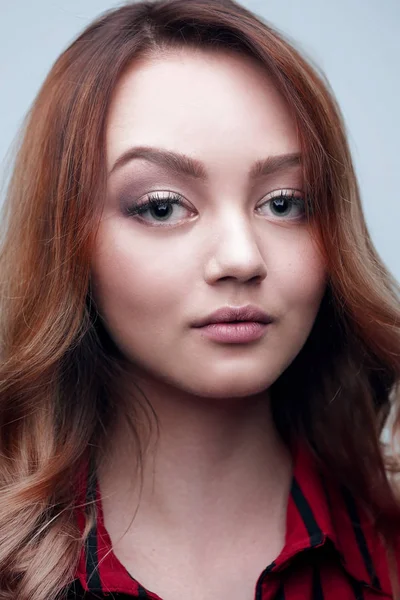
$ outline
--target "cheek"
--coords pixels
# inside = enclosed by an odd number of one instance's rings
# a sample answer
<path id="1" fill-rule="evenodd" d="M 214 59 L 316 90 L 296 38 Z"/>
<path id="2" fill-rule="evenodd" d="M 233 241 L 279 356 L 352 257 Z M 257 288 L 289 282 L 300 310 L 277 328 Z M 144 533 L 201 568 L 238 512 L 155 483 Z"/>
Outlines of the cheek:
<path id="1" fill-rule="evenodd" d="M 154 240 L 147 241 L 146 239 L 135 240 L 129 224 L 107 220 L 100 228 L 94 253 L 91 272 L 95 299 L 100 312 L 112 324 L 117 324 L 130 317 L 135 318 L 136 322 L 151 317 L 153 321 L 164 320 L 167 309 L 170 313 L 176 307 L 177 301 L 185 295 L 185 285 L 190 288 L 188 274 L 191 269 L 190 261 L 186 260 L 184 252 L 174 252 L 173 256 L 167 253 L 165 243 L 159 250 L 155 247 Z"/>
<path id="2" fill-rule="evenodd" d="M 279 240 L 275 240 L 274 250 L 270 247 L 270 257 L 266 289 L 273 295 L 274 305 L 277 309 L 278 321 L 273 340 L 275 366 L 274 371 L 274 378 L 278 378 L 299 353 L 307 340 L 314 324 L 327 285 L 326 263 L 307 231 L 299 231 L 297 235 L 288 236 L 283 244 L 283 235 Z"/>
<path id="3" fill-rule="evenodd" d="M 318 249 L 316 244 L 309 235 L 309 233 L 301 236 L 286 254 L 284 266 L 281 262 L 276 271 L 276 284 L 282 303 L 282 307 L 288 326 L 301 330 L 310 330 L 317 314 L 323 296 L 326 288 L 327 279 L 326 264 Z"/>

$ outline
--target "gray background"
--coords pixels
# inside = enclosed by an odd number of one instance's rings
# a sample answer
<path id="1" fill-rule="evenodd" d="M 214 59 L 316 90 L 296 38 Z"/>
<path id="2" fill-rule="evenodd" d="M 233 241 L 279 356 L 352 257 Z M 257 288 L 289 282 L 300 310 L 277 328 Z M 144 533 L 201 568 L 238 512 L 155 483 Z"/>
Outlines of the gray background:
<path id="1" fill-rule="evenodd" d="M 242 0 L 243 4 L 263 17 L 291 38 L 304 53 L 325 72 L 342 109 L 348 129 L 349 138 L 360 183 L 366 217 L 372 238 L 379 253 L 396 278 L 400 280 L 399 224 L 400 220 L 400 154 L 398 141 L 400 133 L 400 67 L 400 0 Z M 53 62 L 72 39 L 99 13 L 121 4 L 110 0 L 23 0 L 0 0 L 0 180 L 5 184 L 8 172 L 6 158 L 12 155 L 11 145 L 24 116 Z"/>

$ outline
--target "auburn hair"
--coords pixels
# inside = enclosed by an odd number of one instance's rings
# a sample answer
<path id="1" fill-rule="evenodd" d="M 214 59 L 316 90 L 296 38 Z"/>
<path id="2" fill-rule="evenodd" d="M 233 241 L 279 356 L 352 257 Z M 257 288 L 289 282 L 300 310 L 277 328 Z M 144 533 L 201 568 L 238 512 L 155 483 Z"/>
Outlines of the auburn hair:
<path id="1" fill-rule="evenodd" d="M 327 261 L 327 289 L 310 336 L 294 361 L 270 388 L 273 416 L 282 438 L 288 442 L 297 436 L 304 440 L 320 466 L 355 495 L 367 510 L 387 549 L 394 597 L 399 597 L 396 549 L 400 528 L 400 500 L 394 476 L 400 469 L 397 457 L 380 438 L 392 406 L 392 440 L 399 427 L 400 333 L 400 287 L 378 256 L 367 229 L 341 112 L 323 75 L 293 45 L 264 20 L 232 0 L 144 0 L 107 11 L 85 29 L 57 59 L 26 116 L 2 214 L 0 264 L 1 282 L 0 331 L 0 599 L 45 600 L 63 598 L 67 584 L 72 580 L 85 535 L 80 535 L 74 516 L 76 475 L 89 454 L 101 462 L 116 411 L 126 411 L 135 441 L 141 425 L 115 383 L 124 368 L 124 359 L 100 323 L 91 294 L 91 256 L 106 190 L 105 132 L 108 110 L 114 89 L 124 71 L 136 59 L 152 59 L 174 49 L 228 50 L 249 56 L 260 63 L 288 104 L 297 125 L 302 154 L 305 191 L 310 200 L 309 227 Z M 136 443 L 139 466 L 142 449 Z"/>

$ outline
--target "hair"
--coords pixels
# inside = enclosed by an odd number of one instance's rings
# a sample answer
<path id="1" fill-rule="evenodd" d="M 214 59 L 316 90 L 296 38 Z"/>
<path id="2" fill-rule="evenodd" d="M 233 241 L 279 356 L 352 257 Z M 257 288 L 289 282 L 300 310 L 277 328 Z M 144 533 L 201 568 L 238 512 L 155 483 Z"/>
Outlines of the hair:
<path id="1" fill-rule="evenodd" d="M 388 453 L 380 437 L 392 406 L 393 412 L 393 438 L 399 427 L 400 333 L 400 288 L 376 252 L 366 226 L 343 119 L 326 79 L 284 36 L 259 17 L 231 0 L 165 0 L 131 3 L 105 13 L 86 28 L 55 62 L 26 117 L 2 215 L 0 351 L 0 595 L 1 599 L 44 600 L 63 598 L 66 584 L 72 580 L 90 520 L 82 537 L 75 520 L 76 474 L 88 455 L 102 461 L 116 411 L 125 411 L 131 429 L 140 467 L 143 454 L 138 441 L 139 421 L 137 397 L 134 412 L 115 382 L 127 365 L 99 319 L 91 293 L 91 257 L 106 190 L 105 132 L 108 110 L 115 86 L 132 60 L 162 57 L 166 52 L 183 49 L 226 50 L 248 56 L 262 65 L 289 107 L 298 128 L 305 190 L 312 203 L 307 222 L 327 262 L 327 289 L 309 337 L 295 360 L 269 389 L 275 423 L 285 443 L 299 437 L 308 446 L 321 468 L 356 495 L 369 513 L 387 549 L 393 592 L 400 594 L 393 550 L 400 527 L 400 500 L 390 474 L 399 472 L 399 461 Z"/>

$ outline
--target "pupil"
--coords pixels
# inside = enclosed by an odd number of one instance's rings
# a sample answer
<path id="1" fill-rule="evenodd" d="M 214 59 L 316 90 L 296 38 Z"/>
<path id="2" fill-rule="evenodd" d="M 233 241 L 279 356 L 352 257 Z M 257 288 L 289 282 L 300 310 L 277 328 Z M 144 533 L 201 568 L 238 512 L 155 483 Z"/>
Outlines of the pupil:
<path id="1" fill-rule="evenodd" d="M 171 205 L 167 203 L 163 204 L 160 204 L 153 208 L 154 213 L 155 211 L 155 216 L 160 218 L 164 218 L 169 216 L 169 210 L 171 209 Z"/>
<path id="2" fill-rule="evenodd" d="M 286 211 L 287 209 L 287 199 L 278 199 L 273 201 L 274 206 L 278 213 L 282 213 Z"/>

